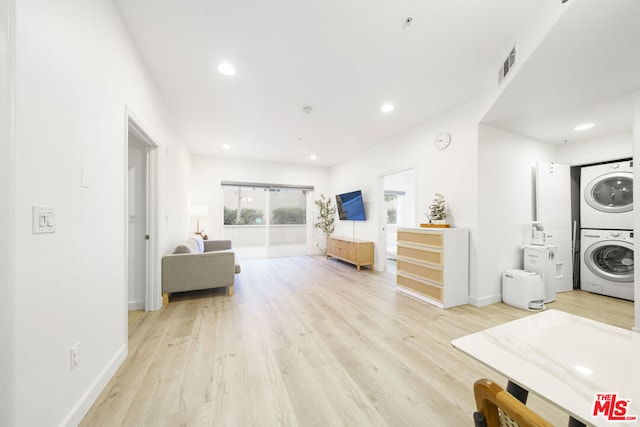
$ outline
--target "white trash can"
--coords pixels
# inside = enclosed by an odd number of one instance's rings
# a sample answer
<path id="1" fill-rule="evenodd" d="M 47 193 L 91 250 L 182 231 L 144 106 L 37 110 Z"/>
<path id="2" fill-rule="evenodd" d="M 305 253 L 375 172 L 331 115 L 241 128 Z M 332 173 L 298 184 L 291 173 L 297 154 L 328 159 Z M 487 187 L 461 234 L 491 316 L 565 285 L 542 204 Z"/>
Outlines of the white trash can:
<path id="1" fill-rule="evenodd" d="M 519 308 L 527 310 L 540 310 L 544 309 L 544 305 L 545 291 L 541 276 L 535 272 L 523 270 L 504 270 L 502 277 L 502 299 L 504 303 Z"/>

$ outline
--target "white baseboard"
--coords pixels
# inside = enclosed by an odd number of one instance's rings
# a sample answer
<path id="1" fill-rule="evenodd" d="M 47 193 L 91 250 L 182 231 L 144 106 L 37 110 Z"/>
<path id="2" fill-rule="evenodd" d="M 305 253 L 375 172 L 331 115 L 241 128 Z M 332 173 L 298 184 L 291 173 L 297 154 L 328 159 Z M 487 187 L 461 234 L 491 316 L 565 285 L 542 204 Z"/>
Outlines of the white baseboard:
<path id="1" fill-rule="evenodd" d="M 143 301 L 129 301 L 128 304 L 128 311 L 141 310 L 145 310 L 145 301 L 141 300 Z"/>
<path id="2" fill-rule="evenodd" d="M 470 296 L 469 299 L 468 303 L 473 306 L 480 307 L 497 303 L 502 301 L 501 295 L 491 295 L 493 296 L 489 296 L 480 298 L 475 298 Z"/>
<path id="3" fill-rule="evenodd" d="M 72 408 L 60 424 L 60 426 L 78 426 L 82 420 L 105 387 L 115 374 L 117 370 L 126 358 L 128 353 L 128 344 L 123 344 L 110 361 L 81 397 Z"/>

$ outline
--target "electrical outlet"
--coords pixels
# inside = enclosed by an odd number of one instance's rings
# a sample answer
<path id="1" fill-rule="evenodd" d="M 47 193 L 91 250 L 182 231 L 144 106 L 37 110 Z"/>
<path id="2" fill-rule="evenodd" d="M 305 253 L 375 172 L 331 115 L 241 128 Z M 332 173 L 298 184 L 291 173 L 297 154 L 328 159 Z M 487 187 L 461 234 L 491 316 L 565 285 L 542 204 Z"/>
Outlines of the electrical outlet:
<path id="1" fill-rule="evenodd" d="M 75 368 L 79 365 L 80 361 L 80 344 L 78 343 L 71 347 L 71 369 Z"/>

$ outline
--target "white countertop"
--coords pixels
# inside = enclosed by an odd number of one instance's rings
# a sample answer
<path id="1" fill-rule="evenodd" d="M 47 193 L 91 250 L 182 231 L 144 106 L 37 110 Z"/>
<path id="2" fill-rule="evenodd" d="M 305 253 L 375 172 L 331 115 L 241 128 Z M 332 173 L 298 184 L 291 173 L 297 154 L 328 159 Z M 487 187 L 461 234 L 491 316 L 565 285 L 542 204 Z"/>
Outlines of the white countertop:
<path id="1" fill-rule="evenodd" d="M 454 340 L 452 345 L 490 367 L 526 389 L 564 410 L 575 418 L 589 425 L 604 426 L 640 426 L 640 334 L 556 310 L 548 310 Z M 638 416 L 635 422 L 612 422 L 603 415 L 592 416 L 597 393 L 617 393 L 618 400 L 630 399 L 626 414 Z"/>

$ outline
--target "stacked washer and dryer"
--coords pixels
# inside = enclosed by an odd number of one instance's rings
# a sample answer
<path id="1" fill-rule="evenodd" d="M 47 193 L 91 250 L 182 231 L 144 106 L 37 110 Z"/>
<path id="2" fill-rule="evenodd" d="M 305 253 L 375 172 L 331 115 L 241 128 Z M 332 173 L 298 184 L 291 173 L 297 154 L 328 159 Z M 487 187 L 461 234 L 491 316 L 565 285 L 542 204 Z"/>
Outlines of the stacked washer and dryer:
<path id="1" fill-rule="evenodd" d="M 633 160 L 582 167 L 581 172 L 581 204 L 580 208 L 581 240 L 580 288 L 586 291 L 634 301 L 634 262 L 633 215 Z"/>

